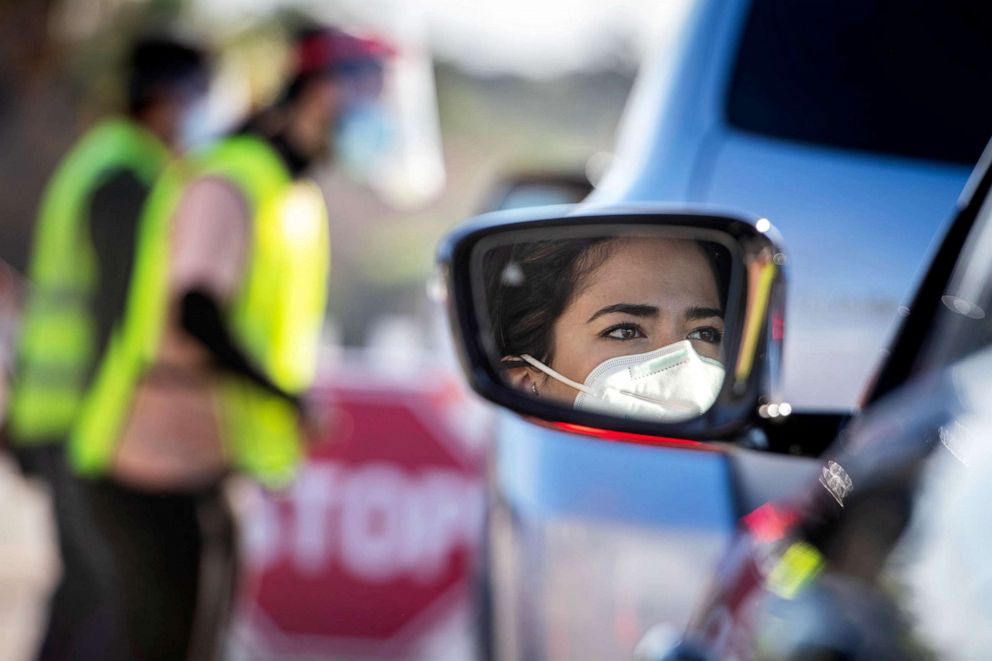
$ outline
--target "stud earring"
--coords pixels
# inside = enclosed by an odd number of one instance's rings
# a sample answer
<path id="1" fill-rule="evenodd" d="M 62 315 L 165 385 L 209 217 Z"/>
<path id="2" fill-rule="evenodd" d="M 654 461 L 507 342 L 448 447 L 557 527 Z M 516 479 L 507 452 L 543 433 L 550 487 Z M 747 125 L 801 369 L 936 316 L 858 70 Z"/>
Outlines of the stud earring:
<path id="1" fill-rule="evenodd" d="M 534 395 L 535 396 L 539 396 L 539 393 L 535 382 L 531 381 L 531 389 Z"/>

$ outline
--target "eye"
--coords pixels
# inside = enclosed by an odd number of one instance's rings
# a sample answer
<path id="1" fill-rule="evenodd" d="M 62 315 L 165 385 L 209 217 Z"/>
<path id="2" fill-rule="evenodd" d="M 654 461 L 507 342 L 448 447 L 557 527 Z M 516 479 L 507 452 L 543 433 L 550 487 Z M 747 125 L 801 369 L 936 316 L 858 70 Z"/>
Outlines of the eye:
<path id="1" fill-rule="evenodd" d="M 685 339 L 702 341 L 711 344 L 719 344 L 722 340 L 723 332 L 715 327 L 707 326 L 692 330 L 686 337 Z"/>
<path id="2" fill-rule="evenodd" d="M 645 338 L 646 336 L 642 329 L 636 324 L 625 323 L 613 326 L 603 331 L 600 336 L 606 338 L 624 341 Z"/>

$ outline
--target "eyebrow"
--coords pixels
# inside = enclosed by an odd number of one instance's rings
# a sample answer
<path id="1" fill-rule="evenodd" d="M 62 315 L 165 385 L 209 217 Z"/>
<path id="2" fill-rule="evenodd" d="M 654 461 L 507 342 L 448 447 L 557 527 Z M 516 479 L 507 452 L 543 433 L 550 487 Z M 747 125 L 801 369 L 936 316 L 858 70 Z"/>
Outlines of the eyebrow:
<path id="1" fill-rule="evenodd" d="M 638 317 L 657 317 L 660 310 L 655 306 L 639 304 L 617 303 L 600 309 L 589 318 L 587 324 L 604 315 L 614 313 L 623 313 Z M 686 320 L 697 320 L 715 317 L 723 319 L 724 315 L 723 311 L 717 308 L 693 306 L 686 309 L 684 315 Z"/>
<path id="2" fill-rule="evenodd" d="M 722 310 L 710 307 L 700 307 L 694 306 L 686 309 L 685 314 L 686 320 L 699 320 L 714 317 L 723 318 L 724 314 Z"/>
<path id="3" fill-rule="evenodd" d="M 659 309 L 655 306 L 639 304 L 619 303 L 601 308 L 588 319 L 587 324 L 604 315 L 618 312 L 628 314 L 637 317 L 656 317 L 659 313 Z"/>

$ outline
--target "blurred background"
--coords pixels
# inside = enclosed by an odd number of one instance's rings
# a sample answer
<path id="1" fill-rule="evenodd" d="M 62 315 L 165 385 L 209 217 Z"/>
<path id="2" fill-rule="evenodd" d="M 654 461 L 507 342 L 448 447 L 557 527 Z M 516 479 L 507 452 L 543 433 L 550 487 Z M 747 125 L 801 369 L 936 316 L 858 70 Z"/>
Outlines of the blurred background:
<path id="1" fill-rule="evenodd" d="M 410 137 L 393 171 L 376 180 L 357 181 L 333 166 L 317 174 L 329 206 L 333 263 L 321 391 L 338 411 L 332 449 L 318 452 L 293 492 L 271 500 L 249 490 L 236 496 L 245 513 L 249 576 L 231 654 L 235 658 L 285 658 L 291 652 L 303 656 L 465 658 L 472 654 L 469 631 L 476 624 L 469 589 L 481 526 L 484 437 L 463 412 L 476 404 L 460 389 L 438 308 L 427 293 L 436 242 L 449 227 L 491 205 L 505 176 L 564 172 L 595 185 L 610 161 L 615 129 L 643 53 L 674 41 L 690 1 L 490 0 L 469 3 L 447 0 L 4 0 L 0 6 L 0 281 L 2 359 L 8 368 L 36 211 L 46 181 L 70 144 L 121 99 L 116 64 L 134 36 L 162 28 L 206 42 L 216 55 L 216 75 L 203 136 L 219 133 L 272 99 L 287 65 L 289 34 L 306 17 L 377 34 L 398 48 L 396 88 L 389 92 Z M 425 506 L 450 532 L 434 554 L 454 553 L 459 560 L 425 578 L 422 564 L 370 577 L 348 563 L 347 541 L 337 554 L 321 545 L 319 522 L 350 520 L 332 509 L 319 484 L 335 484 L 345 498 L 371 479 L 363 467 L 384 457 L 399 467 L 391 493 L 423 494 Z M 3 466 L 0 489 L 0 659 L 29 658 L 57 569 L 43 488 L 19 480 L 11 467 Z M 418 421 L 439 450 L 413 466 L 395 441 L 396 429 L 410 430 Z M 383 399 L 408 402 L 407 409 L 384 413 Z M 467 511 L 445 514 L 449 502 L 469 503 Z M 435 485 L 406 492 L 395 485 Z"/>
<path id="2" fill-rule="evenodd" d="M 0 257 L 23 272 L 38 199 L 52 168 L 81 131 L 118 99 L 113 66 L 133 35 L 162 26 L 209 42 L 218 57 L 217 79 L 209 113 L 215 129 L 221 130 L 251 109 L 262 106 L 275 94 L 286 63 L 288 31 L 303 15 L 368 30 L 400 45 L 409 76 L 402 100 L 421 134 L 438 130 L 436 143 L 421 147 L 414 189 L 381 194 L 352 185 L 333 169 L 320 178 L 331 208 L 334 269 L 329 319 L 344 345 L 365 346 L 377 319 L 401 313 L 425 324 L 423 284 L 432 267 L 433 248 L 442 231 L 482 207 L 496 180 L 510 171 L 584 171 L 588 164 L 595 178 L 603 168 L 602 154 L 612 147 L 614 130 L 645 44 L 670 37 L 675 27 L 663 18 L 688 2 L 666 3 L 663 10 L 639 0 L 605 4 L 590 1 L 529 3 L 521 0 L 469 4 L 444 0 L 305 2 L 266 0 L 59 0 L 44 2 L 7 0 L 2 7 L 3 54 L 0 63 L 0 130 L 5 148 L 0 156 L 0 196 L 4 221 L 0 229 Z M 434 162 L 430 149 L 438 149 L 444 163 Z"/>

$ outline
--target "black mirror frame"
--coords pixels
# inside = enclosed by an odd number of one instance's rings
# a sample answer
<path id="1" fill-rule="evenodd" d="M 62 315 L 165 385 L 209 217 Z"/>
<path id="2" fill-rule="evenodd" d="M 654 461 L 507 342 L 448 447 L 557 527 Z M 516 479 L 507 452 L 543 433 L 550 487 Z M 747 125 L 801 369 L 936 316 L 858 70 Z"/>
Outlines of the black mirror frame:
<path id="1" fill-rule="evenodd" d="M 521 414 L 550 422 L 651 437 L 697 440 L 731 440 L 759 419 L 779 415 L 779 383 L 784 321 L 785 256 L 778 233 L 767 219 L 705 207 L 669 207 L 654 205 L 592 207 L 571 205 L 520 209 L 483 214 L 462 223 L 442 239 L 438 251 L 439 276 L 444 280 L 449 320 L 463 368 L 473 390 L 487 400 Z M 483 346 L 471 278 L 471 253 L 480 240 L 498 233 L 535 228 L 575 227 L 609 222 L 660 227 L 701 228 L 721 233 L 738 248 L 746 263 L 758 268 L 745 268 L 741 319 L 737 320 L 734 345 L 728 348 L 727 376 L 714 406 L 704 415 L 682 422 L 656 422 L 616 417 L 549 404 L 512 389 L 504 382 Z M 789 414 L 782 404 L 782 415 Z"/>

